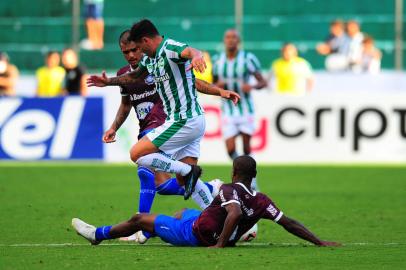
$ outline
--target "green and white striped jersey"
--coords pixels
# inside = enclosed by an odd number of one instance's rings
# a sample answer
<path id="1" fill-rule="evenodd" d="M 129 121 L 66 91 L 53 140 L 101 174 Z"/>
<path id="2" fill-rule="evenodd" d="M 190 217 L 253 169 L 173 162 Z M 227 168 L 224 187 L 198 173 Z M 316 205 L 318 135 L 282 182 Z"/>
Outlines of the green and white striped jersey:
<path id="1" fill-rule="evenodd" d="M 225 52 L 222 53 L 213 57 L 213 76 L 226 83 L 225 88 L 236 92 L 241 96 L 241 100 L 235 107 L 230 100 L 222 99 L 222 111 L 225 116 L 245 116 L 254 114 L 253 102 L 251 93 L 244 93 L 241 88 L 242 84 L 248 82 L 250 75 L 261 70 L 260 63 L 254 54 L 241 50 L 240 50 L 234 59 L 228 59 Z"/>
<path id="2" fill-rule="evenodd" d="M 167 120 L 176 120 L 189 119 L 203 114 L 203 110 L 198 101 L 195 84 L 195 77 L 192 70 L 186 71 L 187 67 L 191 65 L 190 60 L 181 57 L 181 53 L 188 45 L 170 39 L 164 39 L 157 49 L 156 54 L 153 58 L 146 56 L 140 61 L 139 66 L 142 69 L 147 69 L 149 73 L 153 74 L 156 86 L 159 94 L 163 102 L 165 112 L 167 116 Z"/>

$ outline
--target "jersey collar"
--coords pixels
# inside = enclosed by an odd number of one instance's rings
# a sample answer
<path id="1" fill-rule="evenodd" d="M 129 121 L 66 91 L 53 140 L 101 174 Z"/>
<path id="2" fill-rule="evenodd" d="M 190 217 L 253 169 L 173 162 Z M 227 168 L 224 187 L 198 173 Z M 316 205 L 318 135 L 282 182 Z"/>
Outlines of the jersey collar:
<path id="1" fill-rule="evenodd" d="M 163 36 L 162 35 L 162 40 L 157 49 L 156 50 L 155 58 L 157 58 L 160 54 L 160 52 L 163 46 L 167 39 Z"/>
<path id="2" fill-rule="evenodd" d="M 239 185 L 244 188 L 246 192 L 250 194 L 252 196 L 256 196 L 256 191 L 252 191 L 252 193 L 243 183 L 239 182 L 235 184 Z"/>

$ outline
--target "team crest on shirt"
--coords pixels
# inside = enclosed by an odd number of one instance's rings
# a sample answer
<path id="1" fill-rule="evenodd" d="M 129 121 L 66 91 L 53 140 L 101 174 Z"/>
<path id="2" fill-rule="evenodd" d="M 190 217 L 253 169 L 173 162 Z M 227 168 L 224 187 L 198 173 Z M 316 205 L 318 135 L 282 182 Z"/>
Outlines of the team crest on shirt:
<path id="1" fill-rule="evenodd" d="M 158 60 L 158 66 L 159 68 L 163 68 L 164 66 L 164 60 L 165 59 L 161 58 Z"/>
<path id="2" fill-rule="evenodd" d="M 148 85 L 150 85 L 154 84 L 154 76 L 152 74 L 148 74 L 150 75 L 147 75 L 145 79 L 144 78 L 144 82 Z"/>
<path id="3" fill-rule="evenodd" d="M 153 64 L 147 64 L 147 66 L 146 66 L 149 73 L 152 73 L 153 69 Z"/>

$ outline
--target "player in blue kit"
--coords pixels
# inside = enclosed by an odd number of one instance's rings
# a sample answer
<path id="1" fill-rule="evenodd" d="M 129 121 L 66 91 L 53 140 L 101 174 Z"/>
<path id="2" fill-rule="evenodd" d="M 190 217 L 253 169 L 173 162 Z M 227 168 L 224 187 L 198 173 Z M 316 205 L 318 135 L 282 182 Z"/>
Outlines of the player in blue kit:
<path id="1" fill-rule="evenodd" d="M 129 235 L 138 230 L 144 230 L 157 235 L 164 241 L 176 246 L 205 246 L 221 248 L 235 245 L 242 235 L 261 219 L 266 219 L 277 223 L 290 233 L 318 246 L 339 246 L 339 243 L 321 240 L 314 234 L 299 222 L 285 215 L 267 195 L 251 189 L 251 182 L 257 173 L 255 160 L 249 156 L 240 156 L 235 159 L 233 163 L 232 183 L 222 185 L 219 193 L 205 210 L 201 211 L 190 209 L 183 210 L 173 217 L 164 215 L 146 214 L 137 214 L 129 220 L 113 226 L 102 226 L 97 228 L 77 218 L 72 219 L 72 225 L 78 234 L 88 240 L 91 244 L 96 245 L 103 241 Z"/>

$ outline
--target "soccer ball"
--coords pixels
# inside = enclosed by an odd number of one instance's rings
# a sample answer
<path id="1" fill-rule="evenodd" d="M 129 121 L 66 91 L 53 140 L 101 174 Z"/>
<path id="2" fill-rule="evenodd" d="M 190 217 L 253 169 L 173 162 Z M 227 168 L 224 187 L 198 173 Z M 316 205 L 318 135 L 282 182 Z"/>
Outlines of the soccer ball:
<path id="1" fill-rule="evenodd" d="M 240 240 L 239 241 L 245 242 L 249 242 L 253 240 L 257 237 L 258 226 L 256 223 L 254 226 L 241 236 Z"/>

